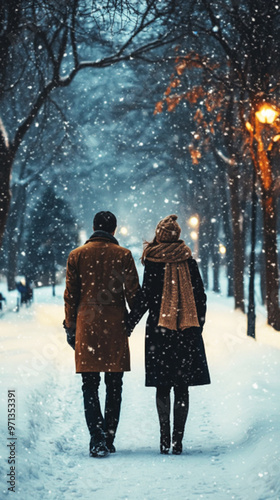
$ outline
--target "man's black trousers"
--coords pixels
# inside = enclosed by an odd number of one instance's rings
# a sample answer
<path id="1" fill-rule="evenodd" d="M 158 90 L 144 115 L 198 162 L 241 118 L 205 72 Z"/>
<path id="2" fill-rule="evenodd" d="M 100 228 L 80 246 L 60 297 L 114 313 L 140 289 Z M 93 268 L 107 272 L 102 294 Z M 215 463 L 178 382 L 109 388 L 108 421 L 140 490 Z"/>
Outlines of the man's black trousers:
<path id="1" fill-rule="evenodd" d="M 101 378 L 99 372 L 84 372 L 82 376 L 83 383 L 82 388 L 84 400 L 85 417 L 90 434 L 93 440 L 94 445 L 105 444 L 110 447 L 113 443 L 115 436 L 119 420 L 122 395 L 122 386 L 123 372 L 105 372 L 106 395 L 104 417 L 101 410 L 98 392 Z"/>

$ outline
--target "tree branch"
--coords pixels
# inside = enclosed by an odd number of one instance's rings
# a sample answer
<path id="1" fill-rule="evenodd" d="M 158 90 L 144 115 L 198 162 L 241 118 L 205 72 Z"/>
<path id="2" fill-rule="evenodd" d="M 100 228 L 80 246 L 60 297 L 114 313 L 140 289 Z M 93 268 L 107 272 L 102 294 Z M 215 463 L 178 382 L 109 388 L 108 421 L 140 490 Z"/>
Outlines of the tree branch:
<path id="1" fill-rule="evenodd" d="M 76 17 L 78 5 L 78 0 L 75 0 L 72 14 L 71 25 L 70 36 L 73 54 L 74 65 L 75 69 L 77 67 L 79 63 L 78 58 L 77 46 L 76 41 Z"/>
<path id="2" fill-rule="evenodd" d="M 208 1 L 209 0 L 202 0 L 205 8 L 209 15 L 212 24 L 212 28 L 218 27 L 218 31 L 211 31 L 211 36 L 218 41 L 225 52 L 229 57 L 233 64 L 237 72 L 242 83 L 245 84 L 245 81 L 243 75 L 242 69 L 236 56 L 237 55 L 235 50 L 232 50 L 228 43 L 226 41 L 223 35 L 220 22 L 213 12 Z"/>
<path id="3" fill-rule="evenodd" d="M 54 88 L 58 87 L 56 83 L 53 79 L 49 84 L 45 86 L 39 95 L 35 103 L 31 109 L 27 117 L 19 127 L 11 144 L 11 151 L 14 157 L 18 149 L 24 136 L 31 126 L 39 111 L 47 98 Z"/>

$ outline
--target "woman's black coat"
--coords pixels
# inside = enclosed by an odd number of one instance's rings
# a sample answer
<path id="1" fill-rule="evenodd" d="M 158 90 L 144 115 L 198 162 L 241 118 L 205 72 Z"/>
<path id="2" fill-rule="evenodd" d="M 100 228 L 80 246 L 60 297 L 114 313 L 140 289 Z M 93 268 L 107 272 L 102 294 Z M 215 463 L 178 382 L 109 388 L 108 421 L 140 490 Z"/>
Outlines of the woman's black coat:
<path id="1" fill-rule="evenodd" d="M 190 386 L 209 384 L 210 379 L 202 336 L 202 331 L 205 320 L 206 306 L 206 298 L 202 281 L 196 261 L 191 257 L 188 261 L 200 327 L 192 327 L 182 331 L 173 331 L 157 326 L 159 318 L 164 279 L 165 264 L 146 260 L 142 290 L 138 293 L 132 310 L 129 315 L 127 323 L 128 330 L 131 331 L 148 309 L 149 311 L 146 327 L 145 354 L 146 380 L 146 386 L 155 386 L 166 385 L 171 386 L 184 384 Z"/>

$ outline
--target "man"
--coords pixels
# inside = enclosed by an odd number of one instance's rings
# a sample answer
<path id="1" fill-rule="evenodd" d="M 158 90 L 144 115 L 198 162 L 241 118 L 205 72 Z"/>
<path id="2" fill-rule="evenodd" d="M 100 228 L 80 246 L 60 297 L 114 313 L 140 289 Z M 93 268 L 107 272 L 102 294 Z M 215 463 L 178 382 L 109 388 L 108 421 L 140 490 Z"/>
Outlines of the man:
<path id="1" fill-rule="evenodd" d="M 139 288 L 138 275 L 133 258 L 129 250 L 119 246 L 118 242 L 114 236 L 117 224 L 116 217 L 110 211 L 96 213 L 93 223 L 94 233 L 84 245 L 73 250 L 68 257 L 66 280 L 66 287 L 64 295 L 65 305 L 65 317 L 64 326 L 66 330 L 68 343 L 75 349 L 76 372 L 82 374 L 85 417 L 91 437 L 90 442 L 90 455 L 94 457 L 102 457 L 115 452 L 115 448 L 113 444 L 119 420 L 121 400 L 123 372 L 130 371 L 130 357 L 127 333 L 125 327 L 126 301 L 131 309 L 136 294 Z M 100 372 L 105 372 L 106 396 L 104 418 L 101 411 L 98 393 L 100 381 Z"/>

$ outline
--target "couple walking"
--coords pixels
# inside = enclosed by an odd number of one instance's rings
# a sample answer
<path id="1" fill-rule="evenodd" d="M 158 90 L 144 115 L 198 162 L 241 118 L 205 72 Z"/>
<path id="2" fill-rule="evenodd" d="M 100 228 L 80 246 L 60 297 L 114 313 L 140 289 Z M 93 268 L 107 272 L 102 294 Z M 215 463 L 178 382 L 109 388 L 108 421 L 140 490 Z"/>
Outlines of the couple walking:
<path id="1" fill-rule="evenodd" d="M 147 310 L 149 311 L 146 328 L 145 351 L 146 386 L 156 386 L 156 404 L 160 428 L 160 453 L 167 454 L 172 447 L 172 454 L 179 455 L 182 451 L 182 442 L 189 406 L 189 386 L 209 384 L 210 380 L 202 335 L 206 309 L 206 297 L 197 264 L 183 240 L 179 239 L 181 231 L 176 215 L 171 215 L 158 222 L 153 241 L 145 244 L 142 261 L 145 267 L 142 289 L 139 285 L 137 270 L 130 251 L 120 246 L 114 235 L 117 224 L 115 215 L 108 211 L 96 213 L 93 223 L 93 234 L 84 245 L 72 251 L 68 257 L 65 295 L 65 317 L 64 324 L 68 342 L 75 350 L 76 373 L 81 373 L 85 416 L 90 435 L 90 456 L 102 457 L 115 452 L 114 442 L 120 414 L 123 373 L 130 370 L 130 359 L 128 339 L 133 329 Z M 101 372 L 105 372 L 106 395 L 104 416 L 101 410 L 98 392 Z M 170 426 L 170 392 L 174 388 L 173 428 L 172 437 Z M 131 310 L 129 314 L 126 308 L 126 302 Z"/>

